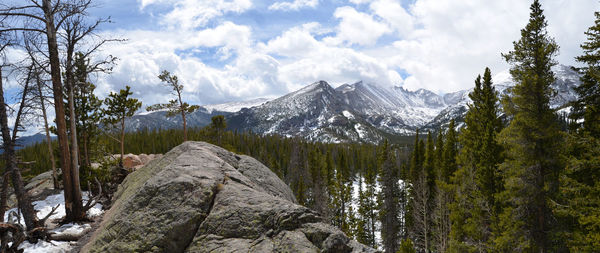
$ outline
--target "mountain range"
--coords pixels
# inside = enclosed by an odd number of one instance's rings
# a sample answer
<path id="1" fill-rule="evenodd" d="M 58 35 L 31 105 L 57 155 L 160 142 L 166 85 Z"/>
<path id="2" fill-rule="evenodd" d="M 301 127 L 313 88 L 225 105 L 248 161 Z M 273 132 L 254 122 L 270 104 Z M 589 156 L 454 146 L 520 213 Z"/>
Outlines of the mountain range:
<path id="1" fill-rule="evenodd" d="M 377 142 L 385 138 L 414 135 L 417 129 L 434 131 L 446 125 L 454 118 L 460 126 L 471 101 L 468 95 L 473 89 L 459 91 L 440 95 L 425 89 L 410 91 L 400 87 L 388 87 L 360 81 L 352 84 L 344 84 L 334 88 L 325 81 L 318 81 L 303 88 L 275 99 L 256 99 L 248 101 L 204 106 L 187 117 L 189 127 L 201 127 L 209 124 L 212 116 L 225 115 L 229 129 L 241 131 L 250 131 L 261 134 L 277 134 L 290 137 L 301 137 L 312 141 L 333 142 Z M 551 100 L 551 107 L 557 110 L 568 110 L 568 102 L 576 99 L 574 88 L 579 85 L 579 74 L 569 66 L 559 65 L 554 68 L 557 79 L 552 86 L 556 93 Z M 137 114 L 126 122 L 128 131 L 159 128 L 163 129 L 181 127 L 181 117 L 165 117 L 166 112 L 154 112 Z M 493 79 L 495 87 L 500 95 L 505 95 L 514 84 L 508 72 L 497 74 Z"/>

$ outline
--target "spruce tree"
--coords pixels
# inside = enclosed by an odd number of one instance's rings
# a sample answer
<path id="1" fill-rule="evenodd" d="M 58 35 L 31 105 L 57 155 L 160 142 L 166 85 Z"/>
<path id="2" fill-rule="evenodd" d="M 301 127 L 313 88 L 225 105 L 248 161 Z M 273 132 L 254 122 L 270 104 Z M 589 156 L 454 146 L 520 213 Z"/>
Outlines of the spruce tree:
<path id="1" fill-rule="evenodd" d="M 593 252 L 600 249 L 600 196 L 600 78 L 600 12 L 595 12 L 596 19 L 594 25 L 586 31 L 587 41 L 581 46 L 585 54 L 577 57 L 577 61 L 587 64 L 581 69 L 584 74 L 581 78 L 582 84 L 576 88 L 580 99 L 574 103 L 573 110 L 571 117 L 576 124 L 567 141 L 566 155 L 568 160 L 564 173 L 560 178 L 561 205 L 556 205 L 554 209 L 559 215 L 569 222 L 564 233 L 557 235 L 567 239 L 567 246 L 571 252 Z"/>
<path id="2" fill-rule="evenodd" d="M 357 207 L 358 219 L 355 225 L 355 236 L 357 241 L 361 243 L 367 245 L 371 245 L 374 241 L 374 237 L 372 239 L 369 225 L 368 216 L 367 203 L 368 199 L 365 193 L 363 186 L 363 176 L 359 174 L 358 183 L 358 209 Z"/>
<path id="3" fill-rule="evenodd" d="M 465 128 L 461 130 L 460 139 L 461 148 L 458 158 L 459 169 L 451 179 L 455 192 L 455 201 L 450 205 L 451 213 L 450 217 L 452 222 L 450 252 L 477 252 L 490 251 L 493 240 L 492 233 L 497 230 L 497 219 L 499 207 L 495 200 L 496 195 L 500 192 L 502 180 L 498 171 L 498 165 L 502 162 L 501 149 L 495 138 L 502 128 L 502 123 L 499 113 L 497 93 L 492 85 L 491 72 L 487 67 L 484 72 L 483 83 L 480 75 L 476 78 L 474 90 L 469 95 L 472 101 L 465 117 Z"/>
<path id="4" fill-rule="evenodd" d="M 431 199 L 432 193 L 428 184 L 428 179 L 426 171 L 423 168 L 425 153 L 425 149 L 423 141 L 419 139 L 419 133 L 417 130 L 415 140 L 415 145 L 411 156 L 410 173 L 410 185 L 409 194 L 411 197 L 407 214 L 409 218 L 409 230 L 410 236 L 413 240 L 416 246 L 428 252 L 432 249 L 432 238 L 431 231 L 432 233 L 431 204 Z"/>
<path id="5" fill-rule="evenodd" d="M 581 85 L 575 88 L 578 94 L 579 99 L 574 102 L 572 112 L 570 116 L 573 122 L 577 126 L 581 125 L 581 130 L 596 138 L 600 138 L 600 12 L 594 12 L 596 19 L 594 25 L 590 27 L 585 33 L 587 36 L 587 41 L 582 44 L 581 47 L 584 53 L 583 55 L 576 57 L 577 61 L 586 65 L 580 71 L 584 74 L 581 78 Z"/>
<path id="6" fill-rule="evenodd" d="M 118 130 L 120 137 L 119 139 L 114 138 L 120 143 L 120 157 L 119 162 L 122 167 L 123 160 L 125 140 L 125 119 L 134 115 L 137 110 L 142 106 L 142 103 L 136 99 L 129 96 L 134 93 L 130 91 L 130 87 L 126 85 L 126 88 L 119 91 L 119 93 L 113 93 L 112 91 L 104 101 L 106 108 L 102 110 L 104 117 L 103 121 L 106 125 L 115 126 Z"/>
<path id="7" fill-rule="evenodd" d="M 365 183 L 363 195 L 363 207 L 357 207 L 360 208 L 364 208 L 363 212 L 366 225 L 369 240 L 367 244 L 372 247 L 376 248 L 377 246 L 375 239 L 375 233 L 377 229 L 376 222 L 377 224 L 378 210 L 376 198 L 377 196 L 376 186 L 377 178 L 377 169 L 376 164 L 370 163 L 365 165 L 364 182 Z"/>
<path id="8" fill-rule="evenodd" d="M 507 205 L 502 215 L 503 235 L 495 240 L 502 249 L 517 252 L 550 252 L 555 241 L 549 241 L 555 220 L 548 205 L 554 201 L 557 192 L 558 174 L 562 166 L 559 154 L 561 139 L 556 117 L 549 105 L 550 97 L 553 91 L 550 85 L 556 80 L 551 67 L 557 64 L 554 58 L 558 51 L 558 46 L 546 31 L 547 23 L 539 1 L 535 0 L 530 8 L 531 12 L 529 22 L 521 32 L 521 37 L 519 41 L 514 42 L 514 50 L 502 56 L 512 65 L 510 72 L 516 85 L 509 90 L 510 94 L 503 98 L 504 110 L 511 122 L 499 135 L 506 149 L 507 160 L 501 165 L 505 180 L 505 192 L 502 194 Z"/>
<path id="9" fill-rule="evenodd" d="M 329 219 L 328 195 L 326 187 L 326 164 L 325 160 L 321 151 L 318 147 L 313 147 L 309 155 L 309 168 L 311 176 L 312 182 L 312 194 L 311 201 L 312 199 L 311 208 L 321 215 L 325 220 Z"/>
<path id="10" fill-rule="evenodd" d="M 378 177 L 381 188 L 378 197 L 380 204 L 380 211 L 379 216 L 381 223 L 381 233 L 384 252 L 396 252 L 399 247 L 399 226 L 400 222 L 398 216 L 399 212 L 398 193 L 398 181 L 395 156 L 387 140 L 384 140 L 383 144 L 379 149 L 378 159 L 379 177 Z"/>
<path id="11" fill-rule="evenodd" d="M 424 157 L 423 168 L 427 176 L 427 182 L 431 192 L 432 192 L 435 187 L 435 181 L 436 177 L 435 168 L 435 156 L 434 141 L 431 132 L 428 132 L 427 136 L 425 154 L 424 152 Z"/>
<path id="12" fill-rule="evenodd" d="M 442 160 L 438 169 L 437 174 L 433 215 L 433 228 L 432 232 L 435 239 L 435 249 L 439 252 L 446 252 L 450 243 L 450 238 L 449 238 L 451 226 L 449 207 L 453 200 L 453 188 L 449 181 L 451 176 L 457 169 L 456 156 L 457 158 L 457 140 L 454 120 L 451 120 L 446 135 L 446 139 L 444 142 L 443 151 L 440 151 L 442 155 Z"/>

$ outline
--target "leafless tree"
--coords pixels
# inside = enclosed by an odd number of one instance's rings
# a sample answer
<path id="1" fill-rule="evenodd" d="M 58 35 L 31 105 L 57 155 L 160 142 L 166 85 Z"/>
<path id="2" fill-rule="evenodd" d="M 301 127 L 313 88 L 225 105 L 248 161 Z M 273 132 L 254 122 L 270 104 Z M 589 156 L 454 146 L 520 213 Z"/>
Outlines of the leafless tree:
<path id="1" fill-rule="evenodd" d="M 72 155 L 70 150 L 66 119 L 61 71 L 61 63 L 59 53 L 59 40 L 57 31 L 77 22 L 78 18 L 87 15 L 86 10 L 91 6 L 92 0 L 30 0 L 0 4 L 0 19 L 4 18 L 6 20 L 0 28 L 0 34 L 13 31 L 25 31 L 45 35 L 47 49 L 39 50 L 47 58 L 49 63 L 56 118 L 55 117 L 60 154 L 60 161 L 63 179 L 66 215 L 65 221 L 78 221 L 86 219 L 80 188 L 77 155 Z M 81 28 L 75 33 L 64 33 L 73 38 L 83 39 L 87 26 L 77 26 Z M 72 40 L 73 50 L 78 41 Z M 73 154 L 77 154 L 77 147 L 75 143 Z M 68 85 L 71 80 L 68 75 L 66 79 Z M 65 66 L 65 70 L 69 70 L 70 66 Z M 67 85 L 67 90 L 71 86 Z"/>
<path id="2" fill-rule="evenodd" d="M 123 41 L 120 39 L 108 39 L 102 38 L 95 33 L 99 25 L 111 21 L 108 19 L 98 19 L 92 22 L 88 22 L 83 9 L 81 14 L 71 16 L 66 19 L 62 26 L 62 32 L 58 32 L 62 40 L 62 45 L 66 54 L 63 65 L 65 70 L 65 82 L 67 90 L 67 98 L 69 109 L 69 114 L 71 142 L 71 150 L 72 164 L 73 168 L 78 168 L 73 171 L 79 171 L 79 147 L 77 137 L 77 129 L 78 115 L 76 115 L 75 102 L 75 91 L 77 85 L 81 86 L 86 84 L 77 82 L 82 80 L 76 80 L 75 67 L 75 54 L 81 54 L 80 57 L 84 59 L 89 60 L 92 54 L 96 53 L 105 43 Z M 86 64 L 85 69 L 78 69 L 84 73 L 77 73 L 86 77 L 90 74 L 96 72 L 110 72 L 117 58 L 109 55 L 108 57 Z M 87 160 L 87 151 L 86 153 L 86 162 Z"/>
<path id="3" fill-rule="evenodd" d="M 19 105 L 16 113 L 14 126 L 12 128 L 12 134 L 8 121 L 9 109 L 4 97 L 4 86 L 2 70 L 6 65 L 5 60 L 0 66 L 0 127 L 3 143 L 3 153 L 6 164 L 6 170 L 10 175 L 13 186 L 18 202 L 18 206 L 23 216 L 27 229 L 31 230 L 40 226 L 39 222 L 29 196 L 25 189 L 18 165 L 15 149 L 18 133 L 22 128 L 22 120 L 28 112 L 28 106 L 27 95 L 30 88 L 31 77 L 31 66 L 28 66 L 25 79 L 23 83 L 23 88 Z M 7 45 L 1 45 L 2 49 L 6 49 Z"/>

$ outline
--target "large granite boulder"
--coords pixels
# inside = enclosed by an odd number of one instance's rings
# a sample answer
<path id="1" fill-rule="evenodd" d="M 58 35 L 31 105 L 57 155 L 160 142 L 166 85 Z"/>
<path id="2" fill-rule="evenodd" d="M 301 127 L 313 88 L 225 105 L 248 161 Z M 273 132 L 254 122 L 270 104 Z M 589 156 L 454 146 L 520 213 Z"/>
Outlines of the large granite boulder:
<path id="1" fill-rule="evenodd" d="M 317 214 L 302 206 L 298 205 L 291 190 L 269 169 L 251 157 L 235 154 L 213 145 L 201 142 L 186 142 L 127 176 L 115 195 L 114 205 L 106 212 L 103 222 L 83 249 L 84 252 L 376 252 L 374 250 L 351 240 L 336 228 L 323 222 Z"/>

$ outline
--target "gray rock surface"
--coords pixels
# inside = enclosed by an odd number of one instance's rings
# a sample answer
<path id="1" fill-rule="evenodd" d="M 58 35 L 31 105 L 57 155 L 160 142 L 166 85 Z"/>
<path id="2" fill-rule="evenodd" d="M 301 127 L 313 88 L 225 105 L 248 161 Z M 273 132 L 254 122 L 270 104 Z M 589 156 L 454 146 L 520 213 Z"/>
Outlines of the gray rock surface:
<path id="1" fill-rule="evenodd" d="M 117 191 L 114 204 L 106 213 L 99 229 L 95 231 L 89 243 L 83 247 L 83 252 L 376 252 L 372 249 L 351 240 L 336 228 L 323 222 L 321 218 L 310 210 L 297 204 L 292 191 L 272 171 L 251 157 L 235 154 L 213 145 L 201 142 L 186 142 L 129 175 Z"/>
<path id="2" fill-rule="evenodd" d="M 36 176 L 27 182 L 24 188 L 29 194 L 33 201 L 41 200 L 52 194 L 55 194 L 60 191 L 54 190 L 52 175 L 52 171 L 47 171 Z M 8 209 L 17 207 L 17 199 L 12 186 L 9 186 L 7 203 Z M 60 167 L 58 170 L 58 175 L 60 178 Z M 0 185 L 2 185 L 2 179 L 0 176 Z"/>

